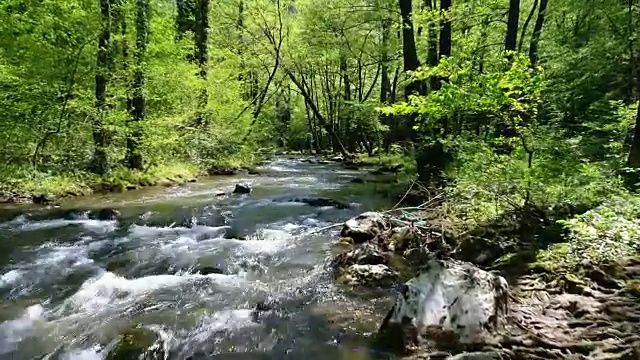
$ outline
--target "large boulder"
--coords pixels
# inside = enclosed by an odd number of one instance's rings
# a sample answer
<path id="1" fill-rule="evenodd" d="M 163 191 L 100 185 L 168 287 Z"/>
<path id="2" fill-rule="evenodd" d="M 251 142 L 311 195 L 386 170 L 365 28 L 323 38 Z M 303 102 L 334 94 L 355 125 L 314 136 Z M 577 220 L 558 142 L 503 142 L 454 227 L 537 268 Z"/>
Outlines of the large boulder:
<path id="1" fill-rule="evenodd" d="M 334 261 L 334 266 L 340 269 L 345 269 L 352 265 L 369 265 L 388 264 L 389 260 L 389 256 L 381 251 L 377 246 L 369 243 L 365 243 L 356 247 L 350 251 L 341 253 L 337 255 Z"/>
<path id="2" fill-rule="evenodd" d="M 126 331 L 120 335 L 111 349 L 106 356 L 106 360 L 160 360 L 165 358 L 166 353 L 162 339 L 156 332 L 143 328 L 133 328 Z"/>
<path id="3" fill-rule="evenodd" d="M 382 264 L 378 264 L 376 265 L 352 265 L 347 268 L 339 279 L 341 283 L 354 286 L 372 286 L 387 287 L 393 285 L 397 278 L 397 274 L 387 266 Z"/>
<path id="4" fill-rule="evenodd" d="M 397 350 L 405 350 L 413 346 L 427 344 L 443 349 L 460 349 L 461 344 L 471 344 L 481 340 L 492 331 L 499 327 L 506 313 L 508 297 L 508 286 L 504 278 L 482 270 L 468 263 L 450 260 L 431 259 L 422 273 L 405 284 L 394 305 L 382 323 L 379 334 L 383 344 Z"/>
<path id="5" fill-rule="evenodd" d="M 371 240 L 375 238 L 389 227 L 389 225 L 382 214 L 375 212 L 367 212 L 349 220 L 345 223 L 341 232 L 341 237 L 349 237 L 353 239 L 355 243 L 363 243 Z"/>

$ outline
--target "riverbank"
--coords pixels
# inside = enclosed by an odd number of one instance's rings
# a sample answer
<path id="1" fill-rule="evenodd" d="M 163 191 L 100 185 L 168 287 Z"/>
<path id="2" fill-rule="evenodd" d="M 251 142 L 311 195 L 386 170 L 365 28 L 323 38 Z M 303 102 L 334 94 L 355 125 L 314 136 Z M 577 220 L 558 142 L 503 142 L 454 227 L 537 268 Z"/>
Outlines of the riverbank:
<path id="1" fill-rule="evenodd" d="M 208 176 L 223 176 L 234 175 L 244 172 L 255 173 L 255 165 L 275 156 L 271 153 L 229 158 L 206 167 L 191 163 L 171 163 L 152 166 L 143 171 L 117 168 L 102 177 L 85 171 L 68 171 L 46 172 L 29 169 L 8 168 L 0 173 L 0 204 L 23 203 L 31 203 L 43 205 L 64 201 L 64 199 L 97 193 L 120 192 L 155 186 L 172 186 L 196 181 L 200 178 Z M 386 172 L 394 176 L 394 183 L 399 183 L 395 190 L 399 192 L 415 171 L 411 157 L 397 154 L 388 154 L 372 157 L 359 153 L 353 161 L 344 164 L 346 168 L 374 167 L 374 175 Z M 291 158 L 306 157 L 324 161 L 341 161 L 332 155 L 321 156 L 304 154 L 299 152 L 279 152 L 280 156 Z M 389 194 L 390 188 L 383 191 Z"/>
<path id="2" fill-rule="evenodd" d="M 638 196 L 611 197 L 593 209 L 545 209 L 532 207 L 520 208 L 460 233 L 457 219 L 448 217 L 443 205 L 406 208 L 401 210 L 362 214 L 346 223 L 341 233 L 340 249 L 333 262 L 338 283 L 359 288 L 395 287 L 408 279 L 394 307 L 381 323 L 376 345 L 389 347 L 412 359 L 637 359 L 640 354 L 637 320 L 640 315 L 637 301 L 640 296 L 640 248 L 637 243 L 640 202 Z M 477 314 L 477 301 L 483 301 L 483 309 L 499 308 L 493 285 L 483 288 L 482 281 L 498 275 L 508 286 L 509 297 L 500 296 L 507 312 L 500 311 L 472 342 L 464 342 L 465 326 L 456 327 L 454 323 L 465 324 L 466 314 Z M 451 323 L 432 317 L 420 318 L 409 310 L 416 306 L 425 306 L 425 314 L 447 302 L 449 295 L 456 296 L 445 314 L 451 317 Z M 455 289 L 456 281 L 443 281 L 438 291 L 429 292 L 433 279 L 454 277 L 461 272 L 473 272 L 478 282 L 466 283 L 467 278 L 457 279 L 474 290 Z M 397 311 L 410 311 L 404 315 L 416 316 L 414 326 L 387 327 L 388 318 L 402 318 Z M 470 300 L 479 293 L 492 295 Z M 432 264 L 443 264 L 441 268 Z"/>

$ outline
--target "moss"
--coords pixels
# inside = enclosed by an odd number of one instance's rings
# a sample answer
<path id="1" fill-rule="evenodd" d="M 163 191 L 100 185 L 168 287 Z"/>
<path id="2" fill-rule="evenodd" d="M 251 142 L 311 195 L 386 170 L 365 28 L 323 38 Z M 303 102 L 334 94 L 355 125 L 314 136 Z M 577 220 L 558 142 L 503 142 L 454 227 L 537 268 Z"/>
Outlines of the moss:
<path id="1" fill-rule="evenodd" d="M 353 239 L 349 237 L 344 237 L 340 239 L 339 242 L 340 245 L 353 245 L 355 243 Z"/>
<path id="2" fill-rule="evenodd" d="M 633 280 L 628 282 L 627 282 L 624 288 L 624 290 L 627 294 L 640 298 L 640 280 Z"/>
<path id="3" fill-rule="evenodd" d="M 142 328 L 133 328 L 120 335 L 112 351 L 110 351 L 106 358 L 108 360 L 136 360 L 151 350 L 156 344 L 158 340 L 157 334 L 149 330 Z"/>
<path id="4" fill-rule="evenodd" d="M 568 273 L 562 276 L 559 280 L 559 285 L 566 291 L 570 293 L 577 294 L 582 294 L 587 287 L 586 283 L 578 278 L 576 274 Z"/>

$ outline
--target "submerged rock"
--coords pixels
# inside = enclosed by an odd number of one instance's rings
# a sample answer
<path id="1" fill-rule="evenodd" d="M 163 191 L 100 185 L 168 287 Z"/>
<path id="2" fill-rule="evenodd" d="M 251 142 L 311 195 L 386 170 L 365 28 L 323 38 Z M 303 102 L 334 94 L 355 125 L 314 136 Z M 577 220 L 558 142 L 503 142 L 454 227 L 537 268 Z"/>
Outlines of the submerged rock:
<path id="1" fill-rule="evenodd" d="M 313 207 L 333 207 L 339 209 L 345 209 L 349 208 L 349 205 L 345 204 L 333 199 L 321 197 L 316 198 L 294 198 L 291 202 L 298 202 L 306 204 Z"/>
<path id="2" fill-rule="evenodd" d="M 111 208 L 104 208 L 94 212 L 90 212 L 88 216 L 92 219 L 103 220 L 116 220 L 121 217 L 121 213 L 119 210 Z"/>
<path id="3" fill-rule="evenodd" d="M 478 341 L 499 327 L 507 309 L 508 293 L 507 284 L 505 279 L 480 269 L 468 263 L 432 259 L 422 273 L 405 284 L 394 305 L 383 322 L 379 331 L 380 339 L 384 345 L 399 350 L 415 345 L 420 345 L 425 339 L 440 348 L 455 348 L 460 344 L 468 344 Z"/>
<path id="4" fill-rule="evenodd" d="M 387 229 L 388 225 L 387 222 L 382 214 L 375 212 L 367 212 L 349 220 L 345 223 L 341 232 L 341 237 L 349 237 L 353 239 L 355 243 L 363 243 L 372 240 L 382 232 Z"/>
<path id="5" fill-rule="evenodd" d="M 220 268 L 212 266 L 201 266 L 196 269 L 196 272 L 200 273 L 201 275 L 218 274 L 224 274 L 224 271 Z"/>
<path id="6" fill-rule="evenodd" d="M 234 189 L 233 194 L 250 194 L 252 190 L 250 186 L 247 184 L 236 184 Z"/>
<path id="7" fill-rule="evenodd" d="M 349 285 L 357 285 L 374 286 L 387 287 L 393 285 L 397 278 L 397 274 L 387 266 L 382 264 L 375 265 L 351 265 L 345 270 L 340 278 L 340 282 Z"/>
<path id="8" fill-rule="evenodd" d="M 106 360 L 159 360 L 165 358 L 165 352 L 162 340 L 156 332 L 143 328 L 133 328 L 126 331 L 119 336 L 115 344 L 106 356 Z"/>

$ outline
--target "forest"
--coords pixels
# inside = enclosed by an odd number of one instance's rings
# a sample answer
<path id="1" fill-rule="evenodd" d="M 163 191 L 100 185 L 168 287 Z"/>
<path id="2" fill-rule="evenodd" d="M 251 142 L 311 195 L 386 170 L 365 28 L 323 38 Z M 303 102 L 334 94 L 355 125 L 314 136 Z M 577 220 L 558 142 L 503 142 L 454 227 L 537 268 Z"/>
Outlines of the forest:
<path id="1" fill-rule="evenodd" d="M 1 185 L 5 201 L 83 193 L 93 190 L 119 190 L 158 183 L 161 179 L 188 179 L 219 168 L 248 166 L 280 150 L 322 154 L 337 153 L 353 163 L 367 157 L 400 159 L 409 178 L 420 181 L 424 189 L 445 188 L 454 207 L 462 207 L 466 217 L 488 218 L 514 206 L 593 208 L 607 199 L 634 190 L 640 159 L 640 84 L 639 5 L 633 1 L 569 1 L 526 0 L 495 1 L 285 0 L 241 0 L 215 3 L 208 0 L 6 0 L 0 6 L 0 87 Z"/>
<path id="2" fill-rule="evenodd" d="M 213 354 L 246 352 L 246 360 L 266 348 L 278 359 L 362 358 L 336 339 L 368 321 L 380 329 L 358 330 L 369 347 L 371 334 L 393 333 L 403 343 L 409 324 L 420 329 L 429 349 L 445 351 L 424 359 L 484 359 L 488 357 L 457 357 L 461 352 L 496 350 L 507 359 L 640 359 L 640 195 L 640 1 L 634 0 L 453 0 L 0 0 L 0 211 L 0 239 L 0 358 L 131 359 L 130 343 L 143 339 L 142 352 L 155 358 L 204 359 Z M 461 339 L 477 324 L 494 332 L 481 343 L 466 343 Z M 396 302 L 384 319 L 378 312 L 390 295 L 370 290 L 399 289 Z M 411 313 L 410 298 L 429 311 Z M 255 331 L 270 319 L 276 324 L 263 334 Z M 344 291 L 343 285 L 369 290 Z"/>

